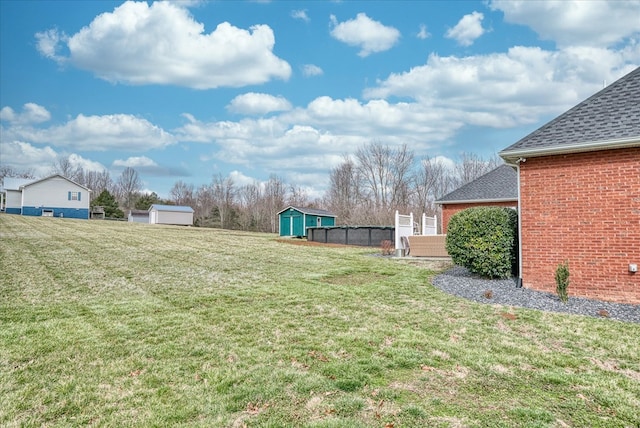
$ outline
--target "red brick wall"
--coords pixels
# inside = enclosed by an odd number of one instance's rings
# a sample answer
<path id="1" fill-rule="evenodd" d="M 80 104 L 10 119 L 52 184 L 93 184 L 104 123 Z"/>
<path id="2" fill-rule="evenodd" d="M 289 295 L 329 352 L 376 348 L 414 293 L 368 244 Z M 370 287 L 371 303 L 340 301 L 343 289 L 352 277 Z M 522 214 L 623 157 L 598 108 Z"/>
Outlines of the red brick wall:
<path id="1" fill-rule="evenodd" d="M 569 296 L 581 296 L 617 302 L 640 304 L 640 273 L 628 273 L 629 263 L 640 264 L 640 147 L 578 154 L 531 158 L 520 164 L 522 240 L 522 268 L 523 286 L 555 293 L 555 271 L 559 263 L 568 260 L 570 275 Z"/>
<path id="2" fill-rule="evenodd" d="M 506 207 L 510 207 L 517 208 L 517 202 L 513 201 L 509 201 L 505 202 L 486 202 L 458 204 L 442 204 L 442 233 L 446 234 L 447 227 L 451 216 L 458 212 L 471 207 L 489 206 Z"/>

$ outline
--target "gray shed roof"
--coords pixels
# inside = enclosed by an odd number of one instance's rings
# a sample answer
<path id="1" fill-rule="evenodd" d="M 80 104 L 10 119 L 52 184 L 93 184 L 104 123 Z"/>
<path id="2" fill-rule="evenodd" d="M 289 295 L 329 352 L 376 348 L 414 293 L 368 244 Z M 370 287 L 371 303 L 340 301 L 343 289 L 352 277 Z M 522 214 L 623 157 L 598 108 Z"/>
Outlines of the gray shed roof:
<path id="1" fill-rule="evenodd" d="M 304 214 L 321 216 L 330 217 L 336 217 L 336 215 L 326 210 L 320 209 L 302 207 L 290 206 L 289 206 L 284 209 L 278 212 L 277 214 L 279 214 L 291 208 L 292 208 Z"/>
<path id="2" fill-rule="evenodd" d="M 639 67 L 574 107 L 502 151 L 499 155 L 511 162 L 519 157 L 528 157 L 640 146 L 640 67 Z"/>
<path id="3" fill-rule="evenodd" d="M 440 198 L 436 203 L 443 204 L 459 203 L 480 202 L 517 201 L 518 195 L 517 173 L 514 168 L 508 165 L 501 165 L 495 169 L 449 193 Z"/>
<path id="4" fill-rule="evenodd" d="M 129 215 L 133 216 L 144 217 L 148 217 L 149 215 L 149 211 L 145 210 L 132 209 L 130 210 L 129 211 Z"/>
<path id="5" fill-rule="evenodd" d="M 152 204 L 149 209 L 150 212 L 152 210 L 161 211 L 178 212 L 193 213 L 194 211 L 191 207 L 187 206 L 161 205 L 162 204 Z"/>

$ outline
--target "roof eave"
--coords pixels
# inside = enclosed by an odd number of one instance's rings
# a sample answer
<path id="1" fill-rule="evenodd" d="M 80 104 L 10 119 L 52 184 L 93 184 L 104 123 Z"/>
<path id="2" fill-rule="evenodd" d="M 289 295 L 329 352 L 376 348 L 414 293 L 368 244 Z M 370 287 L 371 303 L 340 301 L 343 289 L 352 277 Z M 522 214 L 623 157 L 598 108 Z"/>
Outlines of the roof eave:
<path id="1" fill-rule="evenodd" d="M 517 163 L 521 159 L 525 159 L 528 157 L 538 157 L 586 152 L 627 148 L 636 147 L 640 147 L 640 136 L 636 136 L 627 138 L 581 143 L 558 146 L 524 149 L 504 150 L 498 153 L 507 163 Z"/>
<path id="2" fill-rule="evenodd" d="M 483 199 L 459 200 L 444 201 L 438 200 L 434 202 L 437 204 L 443 205 L 452 204 L 456 204 L 487 203 L 510 202 L 518 202 L 518 197 L 512 198 L 505 198 Z"/>

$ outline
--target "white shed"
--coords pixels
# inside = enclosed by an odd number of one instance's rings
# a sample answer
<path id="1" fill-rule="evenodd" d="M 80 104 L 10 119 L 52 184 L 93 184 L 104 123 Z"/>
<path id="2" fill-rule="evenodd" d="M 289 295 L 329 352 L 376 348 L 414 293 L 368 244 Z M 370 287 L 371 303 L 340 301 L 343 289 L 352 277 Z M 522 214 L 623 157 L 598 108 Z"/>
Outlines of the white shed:
<path id="1" fill-rule="evenodd" d="M 131 209 L 133 210 L 129 210 L 127 218 L 128 218 L 128 222 L 145 223 L 149 224 L 149 211 L 147 210 L 139 210 Z"/>
<path id="2" fill-rule="evenodd" d="M 178 206 L 154 204 L 149 209 L 149 224 L 156 224 L 181 225 L 187 225 L 191 226 L 193 223 L 193 218 L 194 210 L 188 206 Z"/>

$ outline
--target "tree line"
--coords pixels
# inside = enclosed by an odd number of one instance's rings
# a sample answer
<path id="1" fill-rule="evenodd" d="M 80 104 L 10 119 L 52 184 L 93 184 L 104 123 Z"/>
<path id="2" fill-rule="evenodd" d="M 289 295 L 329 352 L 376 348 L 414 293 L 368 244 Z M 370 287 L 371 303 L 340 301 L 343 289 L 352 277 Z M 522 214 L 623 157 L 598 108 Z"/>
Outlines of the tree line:
<path id="1" fill-rule="evenodd" d="M 453 166 L 439 158 L 416 158 L 414 152 L 405 145 L 394 147 L 374 141 L 357 149 L 354 155 L 345 157 L 339 165 L 330 171 L 328 188 L 321 198 L 312 198 L 300 186 L 289 184 L 273 173 L 266 182 L 255 181 L 251 184 L 239 185 L 229 176 L 213 175 L 211 182 L 198 186 L 179 180 L 171 187 L 167 199 L 160 199 L 156 193 L 142 193 L 142 181 L 135 169 L 128 167 L 113 181 L 108 171 L 84 171 L 81 167 L 73 166 L 68 158 L 60 158 L 52 165 L 51 174 L 58 173 L 93 190 L 91 204 L 104 206 L 107 217 L 121 217 L 129 209 L 147 210 L 154 203 L 191 206 L 194 210 L 194 222 L 196 226 L 276 233 L 278 229 L 277 213 L 289 205 L 330 210 L 337 216 L 337 224 L 360 225 L 393 225 L 395 211 L 432 215 L 437 213 L 436 200 L 452 190 L 467 183 L 499 166 L 502 162 L 497 155 L 486 159 L 471 153 L 463 153 Z M 0 170 L 0 176 L 19 176 L 34 178 L 28 171 L 17 171 L 5 167 Z"/>

